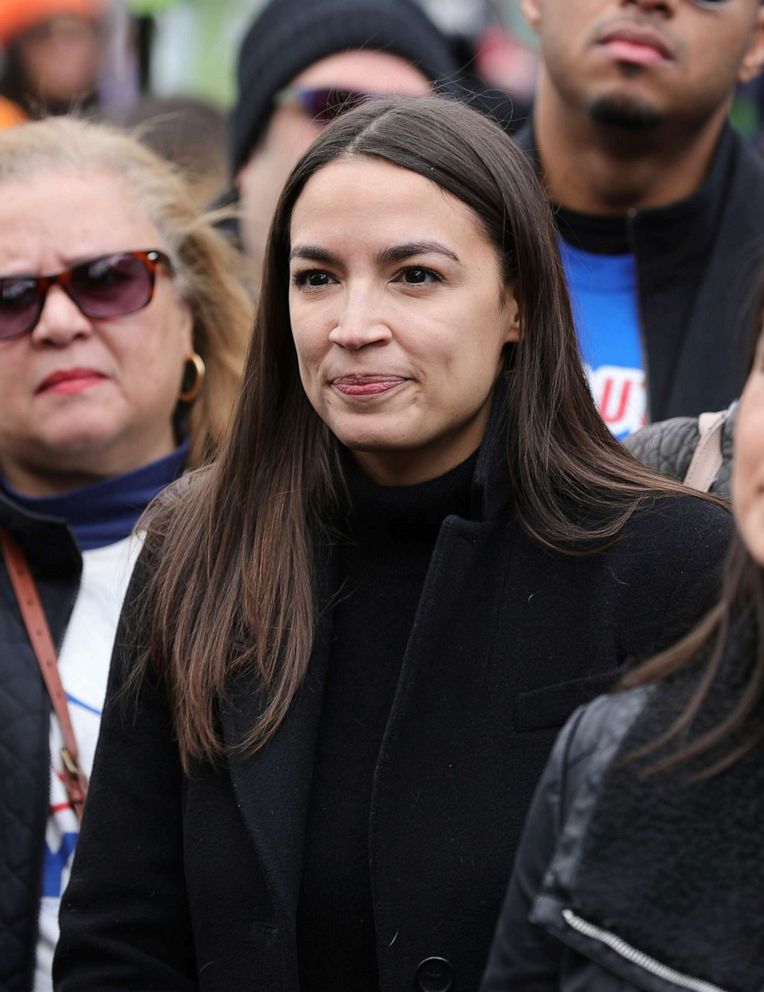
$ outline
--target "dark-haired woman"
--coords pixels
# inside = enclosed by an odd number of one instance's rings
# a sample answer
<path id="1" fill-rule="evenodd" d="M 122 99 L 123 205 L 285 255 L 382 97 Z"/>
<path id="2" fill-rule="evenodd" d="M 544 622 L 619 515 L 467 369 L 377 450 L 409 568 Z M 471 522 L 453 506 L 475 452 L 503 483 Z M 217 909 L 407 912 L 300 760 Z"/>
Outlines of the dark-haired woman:
<path id="1" fill-rule="evenodd" d="M 626 678 L 631 691 L 599 699 L 575 713 L 559 737 L 530 811 L 482 992 L 613 992 L 694 990 L 698 992 L 757 992 L 764 987 L 764 860 L 761 847 L 764 816 L 764 337 L 761 333 L 754 363 L 738 409 L 733 468 L 733 504 L 737 535 L 731 548 L 720 601 L 693 632 Z"/>
<path id="2" fill-rule="evenodd" d="M 80 849 L 66 901 L 57 970 L 61 990 L 112 989 L 419 990 L 473 992 L 479 983 L 526 806 L 557 729 L 573 708 L 635 660 L 670 642 L 708 603 L 729 528 L 725 511 L 642 469 L 611 437 L 596 414 L 581 367 L 549 209 L 524 156 L 498 127 L 464 106 L 425 98 L 371 102 L 332 123 L 299 163 L 280 198 L 268 251 L 260 307 L 233 433 L 221 460 L 154 518 L 118 638 L 108 706 Z"/>

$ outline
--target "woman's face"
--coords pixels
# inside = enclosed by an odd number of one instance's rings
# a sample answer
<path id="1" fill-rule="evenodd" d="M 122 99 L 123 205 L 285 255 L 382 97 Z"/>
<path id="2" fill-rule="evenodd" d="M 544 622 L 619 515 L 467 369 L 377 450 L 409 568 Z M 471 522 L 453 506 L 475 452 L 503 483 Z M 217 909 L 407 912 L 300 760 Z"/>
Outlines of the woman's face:
<path id="1" fill-rule="evenodd" d="M 734 513 L 738 529 L 752 557 L 764 568 L 764 333 L 759 340 L 754 366 L 742 395 L 736 427 L 732 485 Z"/>
<path id="2" fill-rule="evenodd" d="M 519 336 L 518 308 L 510 289 L 503 283 L 498 255 L 469 207 L 430 181 L 410 171 L 373 158 L 353 157 L 331 163 L 310 178 L 294 207 L 291 224 L 290 315 L 302 382 L 311 404 L 341 442 L 351 449 L 368 475 L 384 484 L 411 484 L 441 475 L 469 456 L 481 444 L 504 346 Z"/>
<path id="3" fill-rule="evenodd" d="M 175 444 L 172 422 L 186 358 L 192 350 L 192 317 L 165 265 L 158 264 L 152 302 L 136 313 L 108 319 L 87 318 L 59 286 L 50 287 L 39 321 L 29 333 L 0 341 L 0 471 L 13 489 L 33 495 L 66 491 L 94 480 L 127 472 L 171 452 Z M 55 274 L 83 260 L 118 252 L 167 248 L 155 228 L 122 178 L 106 172 L 49 172 L 3 183 L 0 198 L 0 276 Z"/>

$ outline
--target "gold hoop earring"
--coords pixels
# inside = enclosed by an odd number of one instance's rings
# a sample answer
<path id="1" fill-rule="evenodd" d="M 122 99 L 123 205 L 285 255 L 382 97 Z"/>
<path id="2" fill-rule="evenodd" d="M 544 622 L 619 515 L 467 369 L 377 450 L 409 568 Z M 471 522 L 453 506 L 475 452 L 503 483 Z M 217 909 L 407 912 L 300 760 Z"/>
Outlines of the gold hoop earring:
<path id="1" fill-rule="evenodd" d="M 189 387 L 181 390 L 178 396 L 179 402 L 192 403 L 202 391 L 206 374 L 206 366 L 201 356 L 197 352 L 192 352 L 188 357 L 185 365 L 187 371 L 190 365 L 194 372 L 194 379 Z M 186 380 L 186 375 L 184 371 L 184 383 Z"/>

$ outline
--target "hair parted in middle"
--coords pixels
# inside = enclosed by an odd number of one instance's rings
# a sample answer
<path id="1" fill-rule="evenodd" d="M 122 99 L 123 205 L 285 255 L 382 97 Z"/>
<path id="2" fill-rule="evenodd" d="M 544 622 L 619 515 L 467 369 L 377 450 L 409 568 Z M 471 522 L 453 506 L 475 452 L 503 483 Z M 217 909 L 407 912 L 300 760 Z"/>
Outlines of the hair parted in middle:
<path id="1" fill-rule="evenodd" d="M 277 205 L 267 250 L 258 312 L 231 436 L 217 465 L 197 481 L 193 496 L 168 506 L 152 523 L 157 558 L 147 595 L 148 663 L 156 668 L 167 688 L 183 761 L 219 755 L 224 750 L 216 730 L 215 707 L 232 673 L 248 667 L 264 685 L 268 704 L 242 746 L 257 749 L 277 730 L 306 671 L 315 628 L 314 547 L 343 490 L 339 443 L 311 406 L 301 384 L 289 316 L 290 223 L 294 206 L 310 177 L 333 161 L 355 156 L 381 159 L 423 176 L 467 205 L 499 256 L 506 288 L 511 288 L 520 310 L 520 341 L 504 352 L 505 401 L 507 482 L 513 510 L 535 540 L 570 554 L 587 553 L 615 538 L 638 504 L 652 495 L 686 491 L 642 466 L 611 435 L 596 410 L 582 366 L 551 211 L 543 190 L 523 152 L 499 126 L 463 104 L 431 96 L 370 101 L 331 123 L 294 168 Z"/>

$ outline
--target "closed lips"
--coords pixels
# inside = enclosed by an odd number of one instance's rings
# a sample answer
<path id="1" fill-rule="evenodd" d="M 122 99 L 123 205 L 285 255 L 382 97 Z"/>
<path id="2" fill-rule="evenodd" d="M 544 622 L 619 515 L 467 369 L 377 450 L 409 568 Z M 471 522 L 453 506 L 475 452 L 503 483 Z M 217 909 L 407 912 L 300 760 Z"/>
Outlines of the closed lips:
<path id="1" fill-rule="evenodd" d="M 350 384 L 389 383 L 406 381 L 404 377 L 395 375 L 373 374 L 355 374 L 338 377 L 331 381 L 335 384 Z"/>
<path id="2" fill-rule="evenodd" d="M 332 380 L 332 385 L 339 391 L 347 395 L 356 396 L 368 396 L 379 395 L 408 381 L 405 377 L 381 374 L 355 374 L 338 377 Z"/>
<path id="3" fill-rule="evenodd" d="M 82 384 L 80 385 L 92 384 L 107 377 L 102 373 L 94 369 L 86 368 L 74 368 L 66 370 L 59 370 L 49 375 L 41 382 L 36 391 L 38 393 L 53 389 L 58 386 Z"/>
<path id="4" fill-rule="evenodd" d="M 617 42 L 624 42 L 631 45 L 639 46 L 653 49 L 666 59 L 673 59 L 674 54 L 671 46 L 661 34 L 653 29 L 640 27 L 635 25 L 622 25 L 610 28 L 600 39 L 600 44 L 605 45 Z"/>

